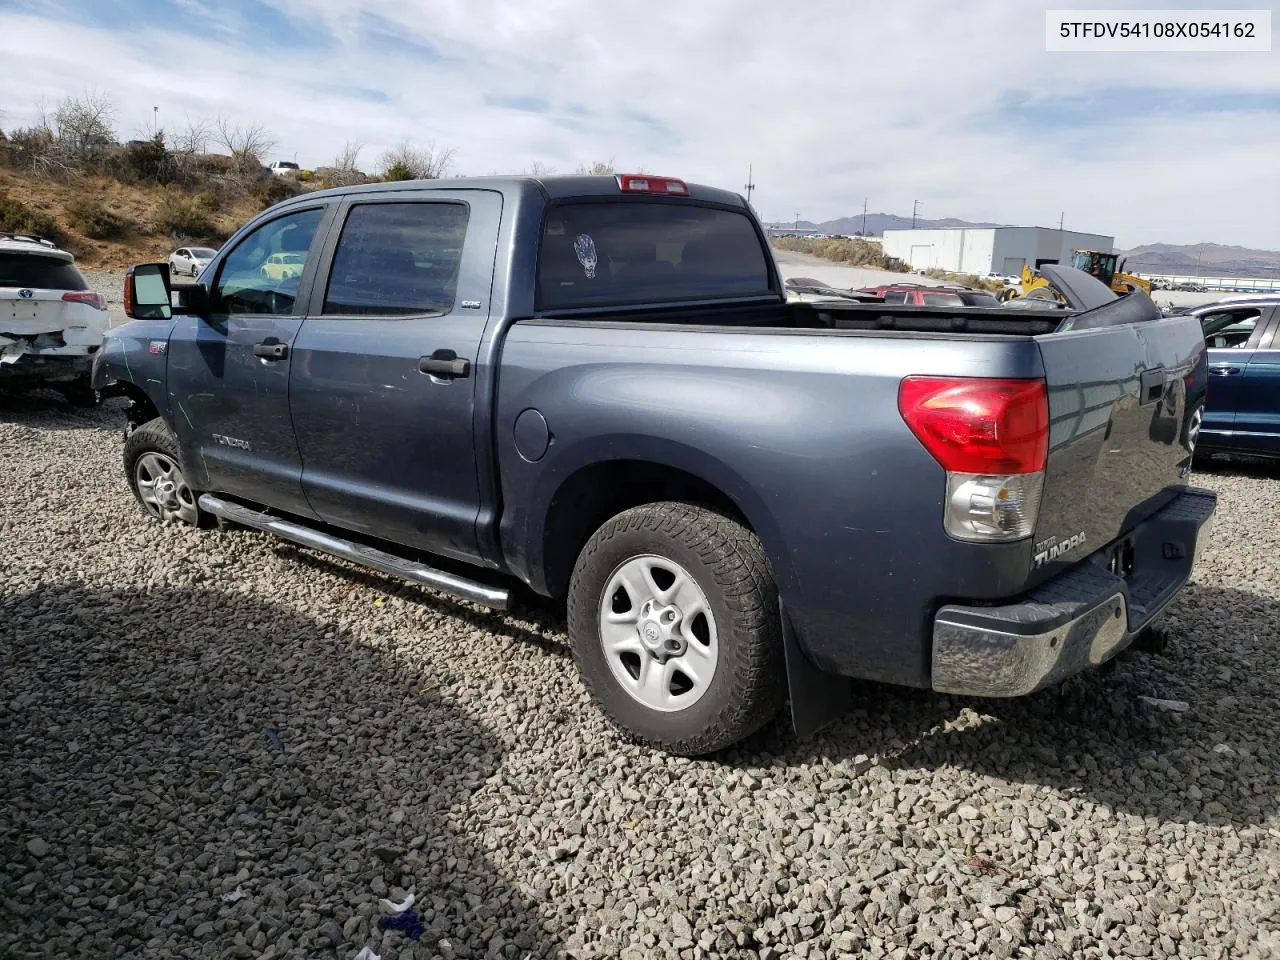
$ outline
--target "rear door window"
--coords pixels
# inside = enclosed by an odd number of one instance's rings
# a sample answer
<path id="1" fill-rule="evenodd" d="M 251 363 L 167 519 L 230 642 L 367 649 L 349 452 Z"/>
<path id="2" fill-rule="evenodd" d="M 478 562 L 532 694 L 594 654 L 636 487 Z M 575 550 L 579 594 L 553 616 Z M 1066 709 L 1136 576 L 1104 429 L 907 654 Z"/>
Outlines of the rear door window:
<path id="1" fill-rule="evenodd" d="M 538 266 L 538 308 L 542 310 L 590 306 L 642 304 L 771 294 L 771 278 L 764 246 L 751 220 L 742 212 L 682 203 L 623 200 L 603 202 L 572 202 L 554 205 L 546 213 Z"/>
<path id="2" fill-rule="evenodd" d="M 34 254 L 7 252 L 0 252 L 0 288 L 27 288 L 80 291 L 89 289 L 87 283 L 74 263 L 57 258 Z"/>
<path id="3" fill-rule="evenodd" d="M 369 203 L 353 207 L 343 228 L 334 258 L 323 308 L 324 315 L 380 316 L 445 315 L 453 311 L 468 220 L 468 207 L 460 202 L 419 201 L 400 203 Z"/>
<path id="4" fill-rule="evenodd" d="M 964 306 L 964 301 L 958 294 L 944 293 L 926 293 L 922 295 L 923 304 L 935 306 Z"/>

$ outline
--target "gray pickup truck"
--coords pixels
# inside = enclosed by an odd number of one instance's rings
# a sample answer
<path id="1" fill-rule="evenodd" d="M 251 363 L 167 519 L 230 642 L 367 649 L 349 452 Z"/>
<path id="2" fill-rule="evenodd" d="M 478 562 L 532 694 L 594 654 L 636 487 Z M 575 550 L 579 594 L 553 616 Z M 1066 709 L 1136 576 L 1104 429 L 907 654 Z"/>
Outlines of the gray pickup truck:
<path id="1" fill-rule="evenodd" d="M 1144 295 L 1119 298 L 1083 274 L 1057 272 L 1076 309 L 1051 312 L 789 300 L 760 224 L 739 195 L 660 176 L 613 177 L 500 178 L 376 184 L 307 194 L 269 209 L 237 233 L 192 284 L 171 285 L 165 263 L 131 267 L 124 284 L 129 322 L 109 332 L 94 368 L 95 387 L 130 398 L 124 457 L 127 479 L 145 511 L 161 521 L 230 521 L 499 609 L 519 590 L 563 602 L 580 675 L 599 708 L 633 739 L 676 753 L 703 754 L 740 741 L 790 702 L 797 729 L 812 730 L 848 704 L 852 677 L 992 698 L 1026 694 L 1111 658 L 1145 629 L 1188 579 L 1216 497 L 1187 483 L 1207 377 L 1204 341 L 1195 318 L 1163 317 Z"/>

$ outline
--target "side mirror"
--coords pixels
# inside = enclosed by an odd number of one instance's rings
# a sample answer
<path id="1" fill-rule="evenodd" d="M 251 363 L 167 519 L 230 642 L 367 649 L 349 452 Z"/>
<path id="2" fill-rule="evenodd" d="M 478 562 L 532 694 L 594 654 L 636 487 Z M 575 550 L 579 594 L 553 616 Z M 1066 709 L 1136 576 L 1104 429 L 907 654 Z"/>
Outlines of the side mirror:
<path id="1" fill-rule="evenodd" d="M 171 319 L 174 313 L 202 315 L 207 312 L 210 297 L 208 286 L 201 282 L 172 284 L 169 265 L 164 262 L 131 266 L 126 273 L 123 299 L 126 316 L 135 319 Z"/>
<path id="2" fill-rule="evenodd" d="M 124 313 L 132 319 L 170 319 L 172 315 L 172 295 L 168 263 L 152 263 L 132 266 L 126 272 L 123 295 Z"/>

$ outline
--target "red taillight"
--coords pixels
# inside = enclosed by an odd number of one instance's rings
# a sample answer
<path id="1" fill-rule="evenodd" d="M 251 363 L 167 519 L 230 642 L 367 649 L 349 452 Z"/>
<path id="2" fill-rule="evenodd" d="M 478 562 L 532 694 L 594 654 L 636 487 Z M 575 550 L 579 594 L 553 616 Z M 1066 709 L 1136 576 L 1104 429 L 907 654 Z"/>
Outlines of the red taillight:
<path id="1" fill-rule="evenodd" d="M 905 422 L 928 451 L 946 470 L 954 473 L 1008 475 L 1039 472 L 1045 468 L 1048 445 L 1048 411 L 1047 392 L 1044 380 L 927 377 L 913 376 L 903 379 L 899 391 L 899 409 Z"/>
<path id="2" fill-rule="evenodd" d="M 625 193 L 641 193 L 680 196 L 689 196 L 688 186 L 681 180 L 674 178 L 653 176 L 645 174 L 621 174 L 616 176 L 621 190 Z"/>
<path id="3" fill-rule="evenodd" d="M 71 302 L 87 304 L 98 310 L 106 311 L 107 307 L 105 299 L 101 294 L 93 291 L 68 291 L 63 293 L 62 300 L 65 302 Z"/>

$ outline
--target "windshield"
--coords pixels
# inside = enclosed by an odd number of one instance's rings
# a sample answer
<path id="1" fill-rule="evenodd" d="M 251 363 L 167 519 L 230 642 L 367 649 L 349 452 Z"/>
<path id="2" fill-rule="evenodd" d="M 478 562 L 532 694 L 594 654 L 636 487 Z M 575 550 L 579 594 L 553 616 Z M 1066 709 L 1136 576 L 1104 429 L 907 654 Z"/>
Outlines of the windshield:
<path id="1" fill-rule="evenodd" d="M 538 309 L 565 307 L 652 303 L 771 294 L 771 276 L 763 242 L 744 212 L 665 201 L 619 200 L 615 201 L 578 201 L 554 205 L 546 215 L 538 268 Z"/>
<path id="2" fill-rule="evenodd" d="M 216 251 L 210 248 L 196 247 L 194 248 L 190 248 L 191 254 L 195 257 L 206 259 L 210 259 L 216 255 Z"/>
<path id="3" fill-rule="evenodd" d="M 45 255 L 8 252 L 0 252 L 0 288 L 31 288 L 79 291 L 88 289 L 88 285 L 78 269 L 72 262 Z"/>

